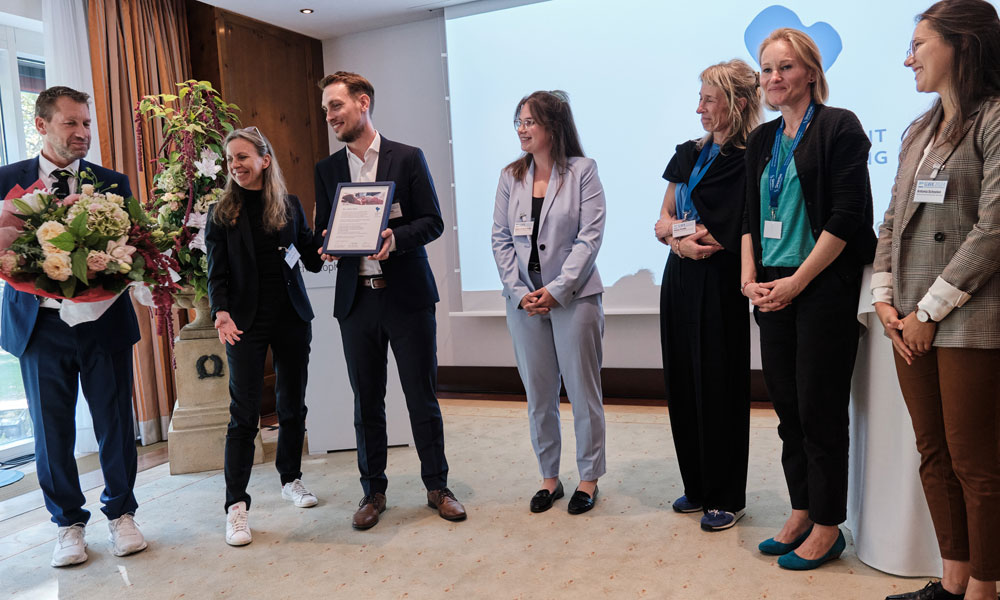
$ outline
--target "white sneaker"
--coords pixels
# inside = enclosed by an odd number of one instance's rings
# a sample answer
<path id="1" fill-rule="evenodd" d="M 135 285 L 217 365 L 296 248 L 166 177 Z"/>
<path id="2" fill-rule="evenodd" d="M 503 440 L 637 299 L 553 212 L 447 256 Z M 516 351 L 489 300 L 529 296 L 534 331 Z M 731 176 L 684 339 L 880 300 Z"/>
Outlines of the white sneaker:
<path id="1" fill-rule="evenodd" d="M 246 503 L 241 501 L 230 506 L 227 513 L 226 536 L 226 543 L 232 546 L 242 546 L 251 543 L 252 539 L 251 532 L 248 523 L 248 512 L 246 508 Z"/>
<path id="2" fill-rule="evenodd" d="M 80 523 L 69 526 L 58 528 L 57 539 L 50 566 L 60 567 L 84 563 L 88 558 L 86 550 L 87 545 L 85 541 L 85 524 Z"/>
<path id="3" fill-rule="evenodd" d="M 318 502 L 317 497 L 305 488 L 300 479 L 296 479 L 291 482 L 285 484 L 282 488 L 282 498 L 293 501 L 296 507 L 304 508 L 315 506 Z"/>
<path id="4" fill-rule="evenodd" d="M 112 553 L 116 556 L 124 556 L 136 553 L 146 549 L 147 544 L 142 534 L 137 527 L 132 514 L 125 514 L 117 518 L 108 522 L 109 534 L 109 541 L 112 545 Z"/>

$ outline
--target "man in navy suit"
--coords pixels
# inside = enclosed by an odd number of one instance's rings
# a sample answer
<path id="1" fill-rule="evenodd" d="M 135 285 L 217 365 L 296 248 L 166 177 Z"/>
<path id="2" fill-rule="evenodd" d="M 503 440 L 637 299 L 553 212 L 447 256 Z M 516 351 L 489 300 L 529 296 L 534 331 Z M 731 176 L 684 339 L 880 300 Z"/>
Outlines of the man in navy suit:
<path id="1" fill-rule="evenodd" d="M 338 140 L 348 145 L 316 164 L 316 231 L 326 230 L 339 182 L 394 181 L 395 189 L 381 252 L 369 257 L 347 257 L 339 258 L 334 313 L 340 325 L 347 368 L 354 394 L 358 462 L 364 495 L 352 523 L 357 530 L 374 527 L 385 508 L 387 445 L 385 405 L 387 346 L 392 347 L 407 405 L 428 504 L 447 520 L 458 521 L 466 518 L 466 510 L 447 487 L 448 467 L 444 452 L 443 423 L 436 395 L 436 333 L 435 304 L 439 298 L 424 246 L 441 235 L 443 223 L 434 186 L 422 150 L 383 138 L 375 129 L 371 119 L 374 96 L 373 84 L 358 74 L 340 71 L 321 80 L 323 112 Z"/>
<path id="2" fill-rule="evenodd" d="M 80 383 L 89 406 L 100 448 L 99 456 L 105 484 L 101 499 L 109 524 L 111 551 L 118 557 L 144 550 L 146 542 L 132 519 L 137 506 L 133 492 L 137 463 L 132 407 L 132 346 L 141 337 L 128 293 L 122 294 L 98 320 L 71 327 L 59 318 L 59 301 L 17 291 L 8 286 L 4 288 L 0 324 L 0 347 L 18 357 L 34 430 L 37 475 L 47 508 L 59 530 L 51 564 L 56 567 L 86 562 L 85 526 L 91 514 L 85 508 L 74 455 L 75 435 L 75 407 Z M 17 185 L 26 188 L 40 179 L 59 198 L 79 191 L 78 173 L 91 170 L 102 187 L 128 198 L 131 194 L 127 176 L 84 161 L 91 141 L 89 95 L 66 87 L 58 86 L 41 91 L 35 105 L 35 125 L 44 142 L 40 156 L 0 168 L 0 191 L 4 196 Z"/>

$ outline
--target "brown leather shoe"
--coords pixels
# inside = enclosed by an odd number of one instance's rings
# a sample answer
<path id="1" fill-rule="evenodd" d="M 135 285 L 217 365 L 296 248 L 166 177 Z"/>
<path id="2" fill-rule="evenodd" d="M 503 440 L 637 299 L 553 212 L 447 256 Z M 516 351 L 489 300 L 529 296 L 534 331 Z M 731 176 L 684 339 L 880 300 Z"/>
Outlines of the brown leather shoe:
<path id="1" fill-rule="evenodd" d="M 378 523 L 380 514 L 386 510 L 386 496 L 381 493 L 376 493 L 372 496 L 366 496 L 360 501 L 358 510 L 354 513 L 352 523 L 353 528 L 360 530 L 365 530 L 369 529 Z"/>
<path id="2" fill-rule="evenodd" d="M 457 500 L 452 492 L 447 487 L 440 490 L 431 490 L 427 492 L 428 506 L 437 509 L 441 517 L 450 521 L 460 521 L 466 519 L 467 515 L 463 505 Z"/>

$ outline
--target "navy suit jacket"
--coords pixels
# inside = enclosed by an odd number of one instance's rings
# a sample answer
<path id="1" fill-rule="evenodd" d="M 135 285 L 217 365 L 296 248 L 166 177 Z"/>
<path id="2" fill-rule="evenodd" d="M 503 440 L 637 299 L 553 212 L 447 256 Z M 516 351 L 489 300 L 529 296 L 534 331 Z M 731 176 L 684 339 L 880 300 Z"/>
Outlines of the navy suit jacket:
<path id="1" fill-rule="evenodd" d="M 129 347 L 139 341 L 140 333 L 129 294 L 124 292 L 99 319 L 73 327 L 80 345 L 100 349 L 109 354 L 117 352 Z M 3 300 L 0 312 L 0 347 L 15 356 L 20 357 L 28 344 L 34 329 L 40 305 L 36 295 L 17 291 L 7 285 L 3 291 Z M 0 193 L 4 196 L 17 185 L 26 188 L 39 179 L 39 159 L 36 157 L 0 168 Z M 114 192 L 128 198 L 131 194 L 128 178 L 122 174 L 85 161 L 80 159 L 80 170 L 90 169 L 102 185 L 100 191 L 105 191 L 115 183 Z"/>
<path id="2" fill-rule="evenodd" d="M 257 311 L 257 302 L 259 295 L 259 284 L 252 231 L 249 219 L 245 211 L 241 211 L 235 227 L 226 227 L 215 223 L 210 212 L 206 229 L 206 242 L 208 253 L 208 287 L 213 319 L 218 311 L 228 311 L 238 328 L 246 330 L 251 327 Z M 319 272 L 324 264 L 317 251 L 319 246 L 313 233 L 309 228 L 300 202 L 296 196 L 288 195 L 289 214 L 285 225 L 278 233 L 280 246 L 288 248 L 294 245 L 301 255 L 302 264 L 312 272 Z M 302 320 L 311 321 L 314 316 L 299 268 L 291 268 L 284 262 L 282 270 L 292 305 Z"/>
<path id="3" fill-rule="evenodd" d="M 396 249 L 380 265 L 387 284 L 384 292 L 395 307 L 404 312 L 409 312 L 432 305 L 440 299 L 424 246 L 441 235 L 443 226 L 438 200 L 430 173 L 422 151 L 418 148 L 391 141 L 382 136 L 375 181 L 391 181 L 395 183 L 393 203 L 399 205 L 402 215 L 387 222 L 395 237 Z M 315 173 L 316 206 L 315 211 L 316 232 L 321 232 L 327 228 L 338 184 L 351 182 L 346 147 L 317 163 Z M 354 304 L 361 257 L 344 257 L 339 259 L 334 310 L 334 316 L 341 320 L 349 314 Z"/>

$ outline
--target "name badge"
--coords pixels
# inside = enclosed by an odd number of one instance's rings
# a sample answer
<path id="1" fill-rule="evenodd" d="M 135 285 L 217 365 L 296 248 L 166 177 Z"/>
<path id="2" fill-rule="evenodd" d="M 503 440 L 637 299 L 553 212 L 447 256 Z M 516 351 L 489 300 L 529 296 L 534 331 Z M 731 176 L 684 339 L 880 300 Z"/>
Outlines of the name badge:
<path id="1" fill-rule="evenodd" d="M 782 229 L 782 221 L 766 220 L 764 224 L 764 228 L 763 237 L 770 239 L 781 239 Z"/>
<path id="2" fill-rule="evenodd" d="M 398 218 L 403 216 L 400 204 L 393 202 L 390 208 L 389 218 L 392 219 Z"/>
<path id="3" fill-rule="evenodd" d="M 520 221 L 515 223 L 514 228 L 514 236 L 529 236 L 533 233 L 534 221 L 531 221 Z"/>
<path id="4" fill-rule="evenodd" d="M 948 180 L 918 180 L 916 183 L 916 188 L 913 201 L 916 203 L 931 203 L 940 204 L 944 203 L 947 184 Z"/>
<path id="5" fill-rule="evenodd" d="M 673 237 L 678 238 L 684 237 L 695 233 L 696 229 L 696 222 L 692 220 L 685 220 L 672 225 L 672 233 Z"/>
<path id="6" fill-rule="evenodd" d="M 294 245 L 290 245 L 286 251 L 284 259 L 286 263 L 289 267 L 294 269 L 300 257 L 300 253 Z"/>

